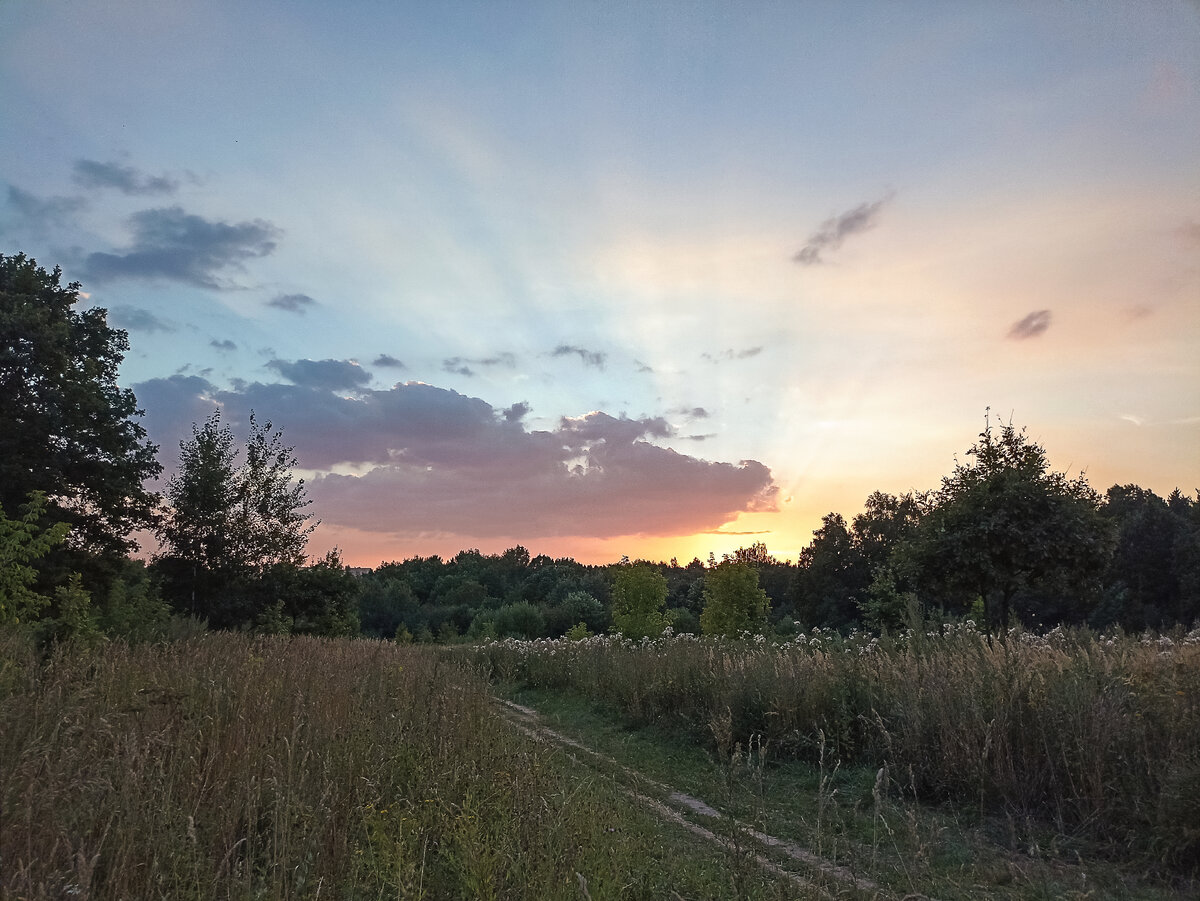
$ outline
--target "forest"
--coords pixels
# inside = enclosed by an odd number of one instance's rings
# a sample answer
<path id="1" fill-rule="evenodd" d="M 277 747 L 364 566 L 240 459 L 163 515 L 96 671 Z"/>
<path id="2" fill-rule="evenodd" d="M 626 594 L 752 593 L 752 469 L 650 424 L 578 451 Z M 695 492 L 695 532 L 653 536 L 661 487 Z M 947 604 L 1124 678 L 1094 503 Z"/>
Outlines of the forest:
<path id="1" fill-rule="evenodd" d="M 468 548 L 450 558 L 413 556 L 364 571 L 343 566 L 336 550 L 315 561 L 305 555 L 314 517 L 282 428 L 252 419 L 244 447 L 216 412 L 182 439 L 178 467 L 162 496 L 146 487 L 162 468 L 138 418 L 137 399 L 117 383 L 118 368 L 129 347 L 127 332 L 107 326 L 105 309 L 74 310 L 81 289 L 19 254 L 0 257 L 0 415 L 7 426 L 0 438 L 0 623 L 25 623 L 45 640 L 84 635 L 147 637 L 203 627 L 270 633 L 354 636 L 443 643 L 464 639 L 574 637 L 615 632 L 640 638 L 675 633 L 791 635 L 807 629 L 894 631 L 930 620 L 975 620 L 992 630 L 1080 625 L 1137 631 L 1193 624 L 1200 616 L 1200 493 L 1160 495 L 1131 483 L 1096 492 L 1085 479 L 1052 471 L 1045 450 L 1015 425 L 990 416 L 953 471 L 927 492 L 871 493 L 858 514 L 828 513 L 796 561 L 778 561 L 761 541 L 717 559 L 666 562 L 624 559 L 602 567 L 536 554 L 520 545 L 490 556 Z M 155 534 L 160 547 L 147 561 L 134 555 L 136 530 Z"/>

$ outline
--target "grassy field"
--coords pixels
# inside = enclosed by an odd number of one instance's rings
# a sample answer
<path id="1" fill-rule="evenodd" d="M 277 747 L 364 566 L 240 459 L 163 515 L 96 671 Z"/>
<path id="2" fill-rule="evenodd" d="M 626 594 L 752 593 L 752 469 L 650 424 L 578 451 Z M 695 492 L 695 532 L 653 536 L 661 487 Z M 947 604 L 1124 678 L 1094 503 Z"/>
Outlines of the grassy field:
<path id="1" fill-rule="evenodd" d="M 845 638 L 815 631 L 782 644 L 675 636 L 637 643 L 605 636 L 581 641 L 492 642 L 471 651 L 496 683 L 553 697 L 573 698 L 629 727 L 655 726 L 719 756 L 761 745 L 775 762 L 796 761 L 827 771 L 834 766 L 857 772 L 868 805 L 878 776 L 885 797 L 948 805 L 960 820 L 994 829 L 998 818 L 1008 846 L 1115 859 L 1171 877 L 1195 878 L 1200 857 L 1200 631 L 1170 636 L 1106 636 L 1058 629 L 1044 636 L 1014 631 L 1001 641 L 981 634 L 969 623 L 883 640 L 864 634 Z"/>
<path id="2" fill-rule="evenodd" d="M 536 743 L 498 715 L 485 682 L 438 651 L 360 640 L 262 639 L 213 633 L 178 645 L 66 647 L 43 660 L 18 636 L 0 637 L 0 891 L 4 898 L 663 898 L 796 897 L 795 886 L 755 871 L 736 889 L 729 876 L 728 855 L 662 823 L 601 776 L 582 774 L 562 751 Z"/>
<path id="3" fill-rule="evenodd" d="M 998 642 L 957 627 L 893 641 L 808 635 L 781 645 L 674 638 L 637 644 L 609 638 L 433 648 L 363 640 L 260 638 L 218 632 L 171 644 L 62 646 L 46 657 L 17 633 L 0 634 L 0 898 L 551 898 L 1044 897 L 1161 899 L 1194 895 L 1200 809 L 1200 635 L 1141 638 L 1058 632 Z M 807 849 L 808 864 L 754 847 L 744 838 L 755 830 Z M 679 816 L 665 807 L 683 791 L 719 810 Z M 543 716 L 520 721 L 495 699 L 497 692 L 537 708 Z"/>

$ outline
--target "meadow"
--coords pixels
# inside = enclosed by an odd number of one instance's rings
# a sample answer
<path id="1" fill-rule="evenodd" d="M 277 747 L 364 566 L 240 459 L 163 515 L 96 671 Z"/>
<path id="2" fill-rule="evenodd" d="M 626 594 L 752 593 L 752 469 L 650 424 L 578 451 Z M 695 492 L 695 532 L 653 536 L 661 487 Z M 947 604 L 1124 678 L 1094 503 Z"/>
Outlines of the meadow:
<path id="1" fill-rule="evenodd" d="M 6 899 L 429 898 L 734 897 L 722 854 L 662 825 L 601 778 L 583 778 L 563 753 L 536 743 L 497 714 L 487 686 L 472 670 L 434 650 L 366 640 L 260 637 L 213 632 L 175 644 L 61 646 L 45 658 L 17 634 L 0 636 L 0 895 Z M 772 877 L 753 874 L 745 893 L 754 898 L 793 897 Z"/>
<path id="2" fill-rule="evenodd" d="M 59 645 L 45 652 L 19 632 L 0 633 L 0 898 L 602 898 L 995 897 L 1175 898 L 1195 890 L 1200 825 L 1200 632 L 1142 637 L 1059 630 L 994 639 L 962 624 L 892 638 L 812 632 L 781 642 L 668 636 L 640 642 L 604 637 L 431 647 L 372 640 L 206 633 L 173 642 L 130 644 L 118 639 Z M 574 739 L 512 716 L 497 696 L 530 702 Z M 749 847 L 755 830 L 804 846 L 800 855 Z M 713 803 L 721 813 L 667 810 L 683 791 Z"/>
<path id="3" fill-rule="evenodd" d="M 772 759 L 861 768 L 887 775 L 886 791 L 975 813 L 974 821 L 1001 816 L 1015 846 L 1028 846 L 1047 833 L 1062 845 L 1079 839 L 1113 857 L 1139 860 L 1141 865 L 1194 874 L 1200 862 L 1200 631 L 1138 636 L 1057 628 L 1043 635 L 1014 629 L 1000 638 L 981 633 L 970 620 L 884 638 L 857 632 L 844 636 L 815 629 L 781 643 L 751 636 L 735 641 L 676 634 L 638 642 L 607 635 L 579 640 L 493 641 L 472 651 L 497 683 L 581 698 L 631 727 L 653 725 L 725 754 L 733 748 L 767 747 Z"/>

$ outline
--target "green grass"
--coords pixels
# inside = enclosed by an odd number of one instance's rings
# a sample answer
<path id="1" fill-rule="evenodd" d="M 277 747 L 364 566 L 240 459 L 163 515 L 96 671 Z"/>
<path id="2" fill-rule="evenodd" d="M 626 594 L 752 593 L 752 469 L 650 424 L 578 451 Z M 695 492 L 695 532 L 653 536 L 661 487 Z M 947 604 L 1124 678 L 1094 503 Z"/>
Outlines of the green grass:
<path id="1" fill-rule="evenodd" d="M 1005 848 L 1066 860 L 1110 860 L 1172 880 L 1195 880 L 1200 862 L 1200 662 L 1200 631 L 1163 636 L 1104 635 L 1058 629 L 1041 636 L 1015 630 L 1001 639 L 983 635 L 967 624 L 880 640 L 867 635 L 804 634 L 784 644 L 675 637 L 637 643 L 609 636 L 571 641 L 493 642 L 465 652 L 489 678 L 500 684 L 578 696 L 625 726 L 659 726 L 679 742 L 716 750 L 764 742 L 774 762 L 803 762 L 825 774 L 825 795 L 839 800 L 829 811 L 870 806 L 871 856 L 880 856 L 878 830 L 886 819 L 894 834 L 897 812 L 876 814 L 875 808 L 901 798 L 951 811 L 947 834 L 983 831 Z M 874 799 L 875 777 L 886 766 L 880 803 Z M 862 845 L 866 827 L 847 833 Z"/>
<path id="2" fill-rule="evenodd" d="M 824 769 L 796 759 L 777 758 L 768 744 L 759 766 L 759 753 L 734 745 L 727 756 L 712 745 L 680 740 L 679 733 L 662 723 L 630 726 L 608 710 L 573 692 L 502 685 L 502 694 L 538 710 L 549 725 L 642 774 L 710 803 L 737 822 L 781 838 L 790 839 L 880 885 L 882 896 L 924 895 L 941 899 L 1010 898 L 1172 899 L 1193 896 L 1194 883 L 1147 878 L 1139 866 L 1106 860 L 1105 847 L 1067 839 L 1038 824 L 1012 824 L 1002 817 L 978 818 L 977 813 L 923 804 L 891 774 L 878 799 L 879 771 L 868 767 L 845 767 L 830 759 Z"/>
<path id="3" fill-rule="evenodd" d="M 0 897 L 16 899 L 83 898 L 673 898 L 795 898 L 795 887 L 755 871 L 734 886 L 730 857 L 635 805 L 603 775 L 583 773 L 563 751 L 534 742 L 497 714 L 486 683 L 436 650 L 367 641 L 263 638 L 217 633 L 175 645 L 64 647 L 42 660 L 18 634 L 0 634 Z"/>

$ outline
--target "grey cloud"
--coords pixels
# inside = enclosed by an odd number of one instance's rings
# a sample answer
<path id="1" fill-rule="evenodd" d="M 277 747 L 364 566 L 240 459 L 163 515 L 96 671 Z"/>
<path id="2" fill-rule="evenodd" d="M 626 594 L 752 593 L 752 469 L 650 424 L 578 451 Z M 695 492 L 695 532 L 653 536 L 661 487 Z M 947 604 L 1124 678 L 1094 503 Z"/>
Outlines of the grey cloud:
<path id="1" fill-rule="evenodd" d="M 525 402 L 518 402 L 503 410 L 503 416 L 506 422 L 517 422 L 524 418 L 531 410 L 531 406 Z"/>
<path id="2" fill-rule="evenodd" d="M 243 261 L 272 254 L 281 231 L 269 222 L 256 220 L 233 224 L 205 219 L 176 207 L 142 210 L 132 215 L 129 221 L 134 239 L 132 245 L 120 253 L 92 253 L 85 258 L 84 267 L 86 277 L 98 283 L 120 278 L 164 278 L 212 289 L 228 289 L 234 286 L 217 278 L 225 270 L 241 270 Z"/>
<path id="3" fill-rule="evenodd" d="M 793 255 L 793 260 L 805 266 L 823 263 L 822 252 L 838 249 L 847 237 L 870 229 L 877 223 L 881 210 L 894 196 L 890 193 L 878 201 L 862 204 L 846 212 L 825 221 L 819 229 L 811 235 L 803 247 Z"/>
<path id="4" fill-rule="evenodd" d="M 402 369 L 407 368 L 402 361 L 388 354 L 380 354 L 372 363 L 373 366 L 388 368 L 393 368 Z"/>
<path id="5" fill-rule="evenodd" d="M 219 405 L 215 398 L 216 389 L 206 378 L 196 375 L 176 374 L 166 378 L 157 378 L 134 386 L 139 406 L 146 411 L 143 423 L 159 448 L 159 461 L 165 467 L 159 481 L 165 482 L 176 469 L 180 442 L 190 437 L 192 424 L 202 423 Z"/>
<path id="6" fill-rule="evenodd" d="M 557 357 L 572 355 L 578 355 L 584 365 L 604 370 L 607 354 L 600 352 L 594 352 L 578 346 L 562 344 L 556 347 L 550 356 Z"/>
<path id="7" fill-rule="evenodd" d="M 714 363 L 736 360 L 748 359 L 758 355 L 764 350 L 763 346 L 756 346 L 740 350 L 727 349 L 717 354 L 702 353 L 702 358 Z"/>
<path id="8" fill-rule="evenodd" d="M 653 373 L 654 369 L 648 365 L 638 360 L 634 360 L 636 371 L 640 373 Z"/>
<path id="9" fill-rule="evenodd" d="M 117 327 L 128 331 L 149 332 L 172 332 L 176 329 L 147 310 L 126 305 L 116 305 L 109 309 L 108 319 L 111 324 Z"/>
<path id="10" fill-rule="evenodd" d="M 454 357 L 443 360 L 442 369 L 449 373 L 472 377 L 477 373 L 470 366 L 492 367 L 501 366 L 508 368 L 516 368 L 516 358 L 514 354 L 507 352 L 503 352 L 488 358 L 474 358 Z"/>
<path id="11" fill-rule="evenodd" d="M 610 536 L 640 534 L 675 535 L 715 529 L 732 521 L 742 511 L 775 510 L 778 492 L 768 468 L 754 460 L 732 463 L 708 462 L 645 441 L 666 434 L 670 427 L 660 418 L 629 420 L 598 412 L 563 420 L 554 431 L 527 430 L 522 420 L 530 408 L 521 402 L 501 411 L 479 399 L 415 381 L 346 397 L 312 386 L 252 383 L 236 391 L 216 391 L 203 379 L 179 376 L 134 385 L 152 437 L 165 446 L 188 434 L 183 427 L 219 403 L 230 426 L 242 429 L 251 409 L 281 426 L 302 467 L 326 470 L 341 462 L 366 466 L 363 476 L 324 475 L 307 482 L 315 509 L 324 522 L 400 536 L 438 531 L 476 537 Z"/>
<path id="12" fill-rule="evenodd" d="M 302 315 L 306 311 L 306 307 L 318 304 L 312 297 L 301 293 L 290 294 L 278 295 L 265 303 L 270 306 Z"/>
<path id="13" fill-rule="evenodd" d="M 328 359 L 317 361 L 306 359 L 291 361 L 275 359 L 268 362 L 267 366 L 298 385 L 332 391 L 354 389 L 371 382 L 371 375 L 355 362 Z"/>
<path id="14" fill-rule="evenodd" d="M 1030 313 L 1012 325 L 1008 333 L 1008 338 L 1016 340 L 1023 340 L 1039 336 L 1047 330 L 1051 323 L 1051 310 L 1038 310 Z"/>
<path id="15" fill-rule="evenodd" d="M 210 346 L 222 352 L 230 352 L 237 349 L 236 343 L 228 339 L 217 340 L 217 339 L 210 340 Z"/>
<path id="16" fill-rule="evenodd" d="M 178 189 L 179 181 L 165 176 L 148 176 L 131 167 L 112 162 L 105 163 L 81 158 L 74 165 L 73 179 L 76 184 L 87 189 L 113 188 L 127 195 L 140 195 L 169 194 Z"/>
<path id="17" fill-rule="evenodd" d="M 42 198 L 9 184 L 7 197 L 9 205 L 15 209 L 19 215 L 34 225 L 59 225 L 71 215 L 86 207 L 87 203 L 84 198 L 63 196 Z"/>
<path id="18" fill-rule="evenodd" d="M 581 417 L 563 417 L 559 426 L 559 433 L 569 434 L 578 440 L 587 442 L 613 440 L 619 442 L 630 442 L 647 436 L 654 437 L 668 437 L 673 434 L 673 429 L 663 417 L 645 418 L 634 420 L 623 416 L 616 418 L 603 412 L 593 411 Z"/>

